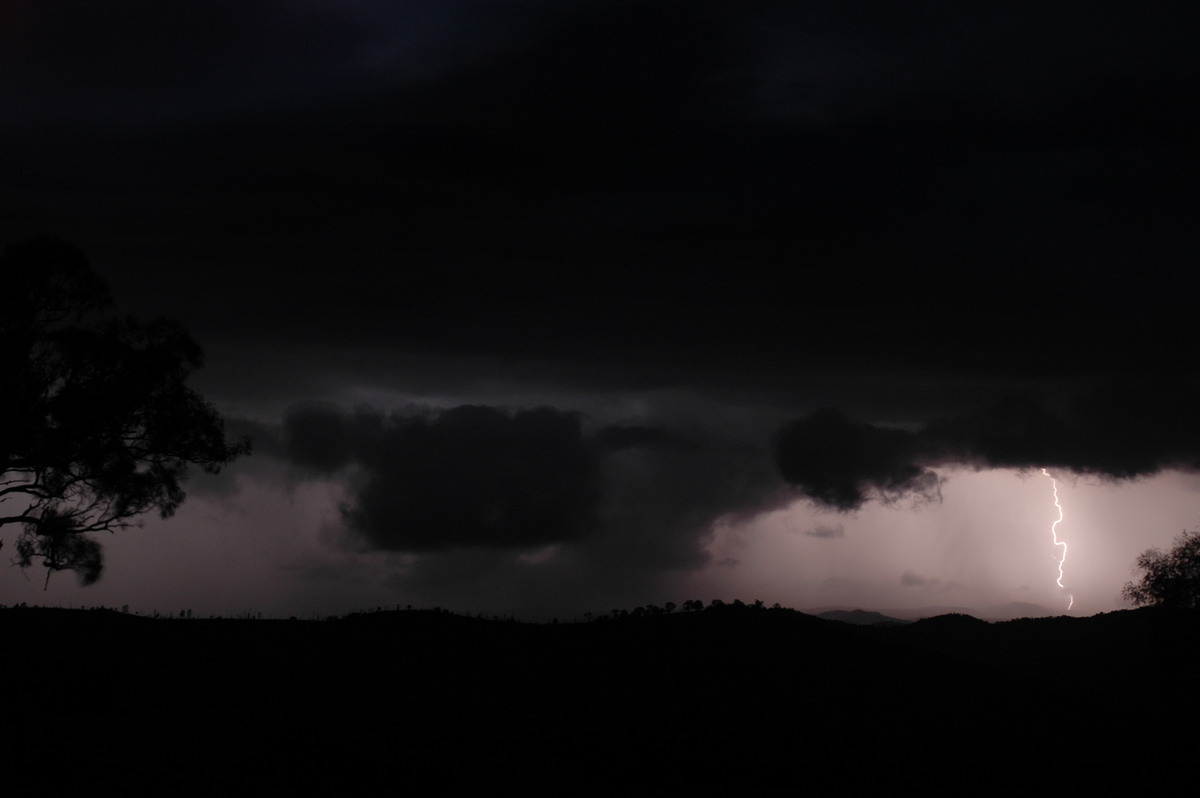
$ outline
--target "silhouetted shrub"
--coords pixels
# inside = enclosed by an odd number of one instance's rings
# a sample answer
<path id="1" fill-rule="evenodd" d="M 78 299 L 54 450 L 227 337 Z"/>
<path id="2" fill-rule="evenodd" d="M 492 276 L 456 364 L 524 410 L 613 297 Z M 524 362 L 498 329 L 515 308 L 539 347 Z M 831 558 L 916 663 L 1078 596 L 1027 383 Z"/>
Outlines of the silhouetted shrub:
<path id="1" fill-rule="evenodd" d="M 1146 550 L 1137 558 L 1137 567 L 1144 572 L 1140 580 L 1126 583 L 1122 592 L 1124 597 L 1136 605 L 1144 605 L 1194 609 L 1200 607 L 1200 531 L 1185 531 L 1175 539 L 1175 545 L 1166 553 L 1156 548 Z"/>

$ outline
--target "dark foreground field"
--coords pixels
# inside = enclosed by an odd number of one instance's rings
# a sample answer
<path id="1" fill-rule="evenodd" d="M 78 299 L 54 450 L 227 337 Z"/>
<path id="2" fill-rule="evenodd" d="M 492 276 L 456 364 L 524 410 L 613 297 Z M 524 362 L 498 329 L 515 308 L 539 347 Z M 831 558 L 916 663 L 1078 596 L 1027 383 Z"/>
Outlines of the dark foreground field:
<path id="1" fill-rule="evenodd" d="M 103 611 L 3 609 L 0 624 L 7 650 L 8 728 L 16 731 L 7 754 L 51 764 L 57 777 L 98 785 L 113 777 L 199 791 L 243 786 L 456 794 L 460 786 L 566 794 L 626 788 L 732 792 L 841 786 L 990 794 L 1002 785 L 1036 791 L 1158 783 L 1175 767 L 1194 770 L 1200 690 L 1200 620 L 1195 614 L 1144 610 L 1094 616 L 987 623 L 965 616 L 943 616 L 900 626 L 853 626 L 785 610 L 702 611 L 579 624 L 535 625 L 483 620 L 425 611 L 370 613 L 330 621 L 163 620 Z"/>

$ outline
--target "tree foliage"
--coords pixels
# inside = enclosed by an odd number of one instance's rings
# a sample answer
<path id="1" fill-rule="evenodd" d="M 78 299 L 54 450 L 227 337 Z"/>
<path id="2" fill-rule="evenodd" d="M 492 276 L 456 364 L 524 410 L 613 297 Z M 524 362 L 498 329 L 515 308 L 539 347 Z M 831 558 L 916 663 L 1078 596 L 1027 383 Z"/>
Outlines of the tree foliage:
<path id="1" fill-rule="evenodd" d="M 1174 545 L 1167 553 L 1157 548 L 1148 549 L 1138 557 L 1137 567 L 1144 573 L 1139 581 L 1126 583 L 1122 591 L 1125 598 L 1136 605 L 1145 605 L 1195 609 L 1200 607 L 1200 530 L 1184 532 L 1176 538 Z"/>
<path id="2" fill-rule="evenodd" d="M 92 272 L 83 254 L 68 244 L 44 237 L 8 247 L 0 258 L 0 380 L 0 527 L 14 523 L 23 529 L 16 543 L 17 563 L 25 568 L 39 558 L 50 573 L 73 569 L 85 585 L 95 581 L 103 570 L 100 545 L 87 534 L 127 527 L 150 509 L 169 517 L 186 497 L 181 485 L 190 463 L 212 473 L 249 450 L 248 442 L 226 443 L 222 421 L 216 409 L 185 383 L 190 374 L 202 365 L 202 350 L 179 324 L 166 320 L 142 321 L 117 315 L 104 282 Z"/>

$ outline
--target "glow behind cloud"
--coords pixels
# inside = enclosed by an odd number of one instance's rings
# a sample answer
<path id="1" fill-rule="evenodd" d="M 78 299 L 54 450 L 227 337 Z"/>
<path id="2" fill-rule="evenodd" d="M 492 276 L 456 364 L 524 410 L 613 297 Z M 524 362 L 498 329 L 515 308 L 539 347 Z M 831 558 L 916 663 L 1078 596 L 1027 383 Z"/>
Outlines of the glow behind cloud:
<path id="1" fill-rule="evenodd" d="M 842 514 L 816 508 L 804 500 L 747 522 L 717 527 L 710 549 L 715 565 L 690 577 L 676 592 L 691 597 L 775 601 L 802 609 L 837 606 L 889 612 L 923 608 L 979 612 L 995 607 L 1035 605 L 1050 613 L 1062 612 L 1063 588 L 1058 587 L 1057 557 L 1053 565 L 1046 562 L 1045 534 L 1048 524 L 1045 487 L 1037 473 L 1008 470 L 940 469 L 946 480 L 943 501 L 914 509 L 869 503 L 858 511 Z M 1066 475 L 1058 505 L 1072 506 L 1071 529 L 1088 529 L 1087 538 L 1072 541 L 1070 570 L 1064 569 L 1063 584 L 1079 595 L 1077 615 L 1109 612 L 1128 606 L 1120 598 L 1120 586 L 1133 576 L 1135 557 L 1147 547 L 1166 545 L 1179 529 L 1195 525 L 1200 484 L 1194 475 L 1168 471 L 1145 479 L 1122 482 Z M 844 530 L 838 537 L 806 534 L 816 527 L 838 525 Z"/>

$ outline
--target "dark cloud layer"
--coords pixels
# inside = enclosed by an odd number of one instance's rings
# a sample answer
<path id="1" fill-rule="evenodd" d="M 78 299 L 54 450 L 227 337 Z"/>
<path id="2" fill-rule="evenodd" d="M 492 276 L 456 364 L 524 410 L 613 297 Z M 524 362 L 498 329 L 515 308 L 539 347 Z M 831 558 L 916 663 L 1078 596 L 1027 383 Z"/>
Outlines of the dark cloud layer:
<path id="1" fill-rule="evenodd" d="M 268 338 L 416 351 L 618 364 L 645 384 L 682 379 L 704 384 L 780 380 L 802 367 L 843 365 L 1038 374 L 1171 366 L 1158 338 L 1197 341 L 1176 277 L 1194 264 L 1197 199 L 1197 12 L 1182 5 L 1105 3 L 996 9 L 932 2 L 885 10 L 856 3 L 798 3 L 791 11 L 712 2 L 537 3 L 501 13 L 485 3 L 421 4 L 215 3 L 212 23 L 184 4 L 111 4 L 154 13 L 108 12 L 95 5 L 73 20 L 58 3 L 28 8 L 31 30 L 6 82 L 14 114 L 36 121 L 0 134 L 9 152 L 21 152 L 0 192 L 6 236 L 51 230 L 97 254 L 124 294 L 145 306 L 170 305 L 201 337 Z M 149 124 L 142 109 L 170 108 L 174 125 Z M 285 292 L 264 325 L 262 307 Z"/>
<path id="2" fill-rule="evenodd" d="M 986 467 L 1049 467 L 1120 479 L 1144 476 L 1166 468 L 1193 470 L 1200 466 L 1200 391 L 1192 381 L 1154 381 L 1109 384 L 1054 404 L 1016 396 L 982 412 L 957 419 L 930 424 L 922 433 L 926 450 L 943 459 Z"/>
<path id="3" fill-rule="evenodd" d="M 931 468 L 946 465 L 965 465 L 977 468 L 1045 468 L 1126 480 L 1168 469 L 1195 470 L 1200 467 L 1200 392 L 1194 382 L 1158 382 L 1109 384 L 1064 400 L 1039 400 L 1029 396 L 1013 396 L 981 410 L 953 418 L 934 421 L 913 432 L 852 421 L 836 409 L 821 409 L 784 426 L 775 438 L 775 457 L 781 476 L 799 492 L 819 504 L 843 510 L 855 509 L 872 497 L 890 501 L 907 497 L 923 500 L 935 497 L 942 480 Z"/>
<path id="4" fill-rule="evenodd" d="M 521 549 L 573 540 L 585 536 L 596 524 L 599 466 L 597 449 L 584 438 L 578 416 L 547 408 L 508 413 L 492 407 L 462 406 L 434 414 L 386 417 L 367 408 L 344 414 L 332 406 L 308 405 L 291 409 L 284 425 L 288 453 L 294 463 L 327 474 L 352 463 L 360 470 L 351 479 L 353 498 L 342 510 L 346 521 L 369 545 L 380 550 L 418 552 L 476 546 Z"/>
<path id="5" fill-rule="evenodd" d="M 778 433 L 776 443 L 776 461 L 783 478 L 805 495 L 822 504 L 843 509 L 858 508 L 871 494 L 889 499 L 912 493 L 928 494 L 937 490 L 939 477 L 917 462 L 919 451 L 919 437 L 909 432 L 852 422 L 842 412 L 835 409 L 823 409 L 788 424 Z"/>
<path id="6" fill-rule="evenodd" d="M 345 525 L 371 549 L 422 554 L 478 552 L 470 559 L 479 567 L 481 551 L 502 571 L 530 567 L 514 565 L 513 555 L 556 544 L 571 545 L 576 553 L 540 570 L 568 569 L 577 579 L 599 579 L 598 574 L 624 572 L 624 579 L 646 579 L 667 569 L 695 568 L 709 560 L 704 547 L 715 523 L 722 518 L 744 518 L 782 505 L 788 498 L 764 447 L 702 430 L 678 431 L 645 424 L 587 426 L 579 414 L 548 407 L 513 411 L 484 405 L 384 414 L 364 406 L 350 412 L 328 403 L 299 403 L 288 409 L 282 429 L 282 457 L 302 471 L 344 481 L 350 496 L 342 511 Z M 458 567 L 444 558 L 431 558 L 409 577 L 434 582 Z"/>

